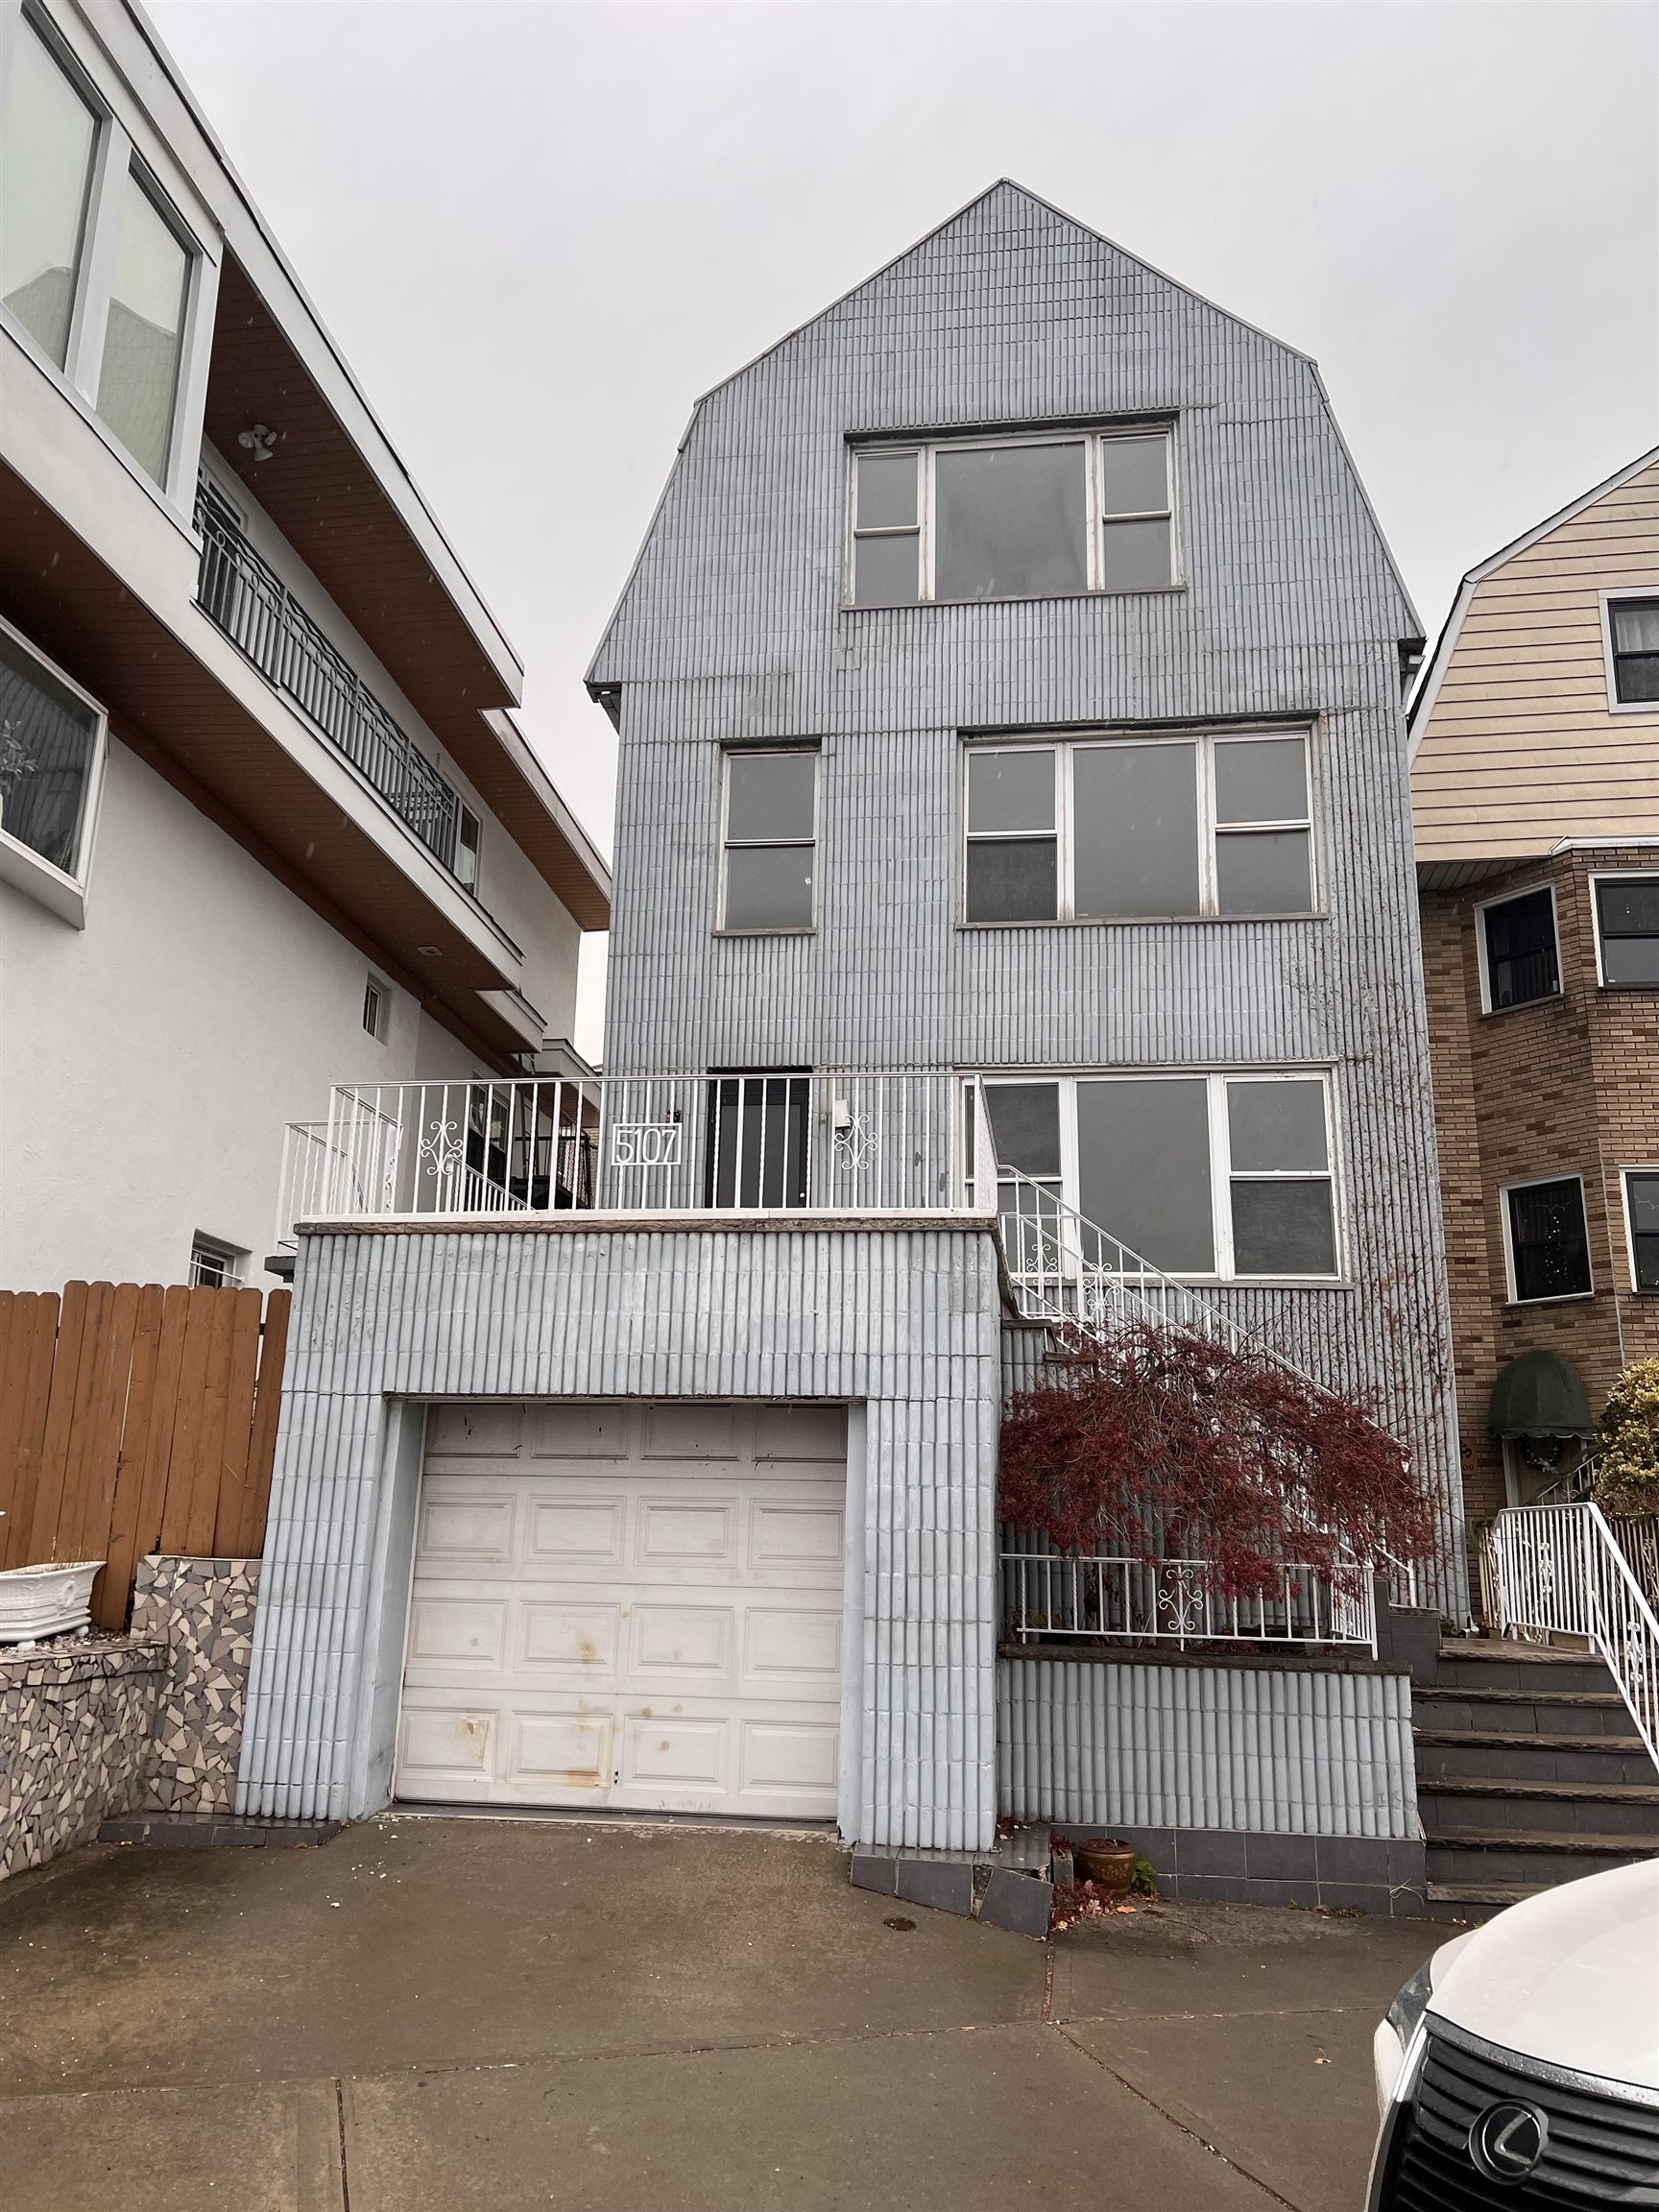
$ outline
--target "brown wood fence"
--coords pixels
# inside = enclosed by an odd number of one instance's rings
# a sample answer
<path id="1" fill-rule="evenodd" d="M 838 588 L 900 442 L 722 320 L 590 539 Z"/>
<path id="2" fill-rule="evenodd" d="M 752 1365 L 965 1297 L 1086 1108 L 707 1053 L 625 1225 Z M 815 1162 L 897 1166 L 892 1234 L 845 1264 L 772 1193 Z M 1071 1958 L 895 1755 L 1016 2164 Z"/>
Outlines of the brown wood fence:
<path id="1" fill-rule="evenodd" d="M 115 1629 L 126 1623 L 135 1562 L 153 1551 L 196 1555 L 251 1555 L 262 1551 L 292 1293 L 240 1289 L 75 1282 L 59 1293 L 0 1293 L 0 1569 L 52 1560 L 106 1559 L 93 1593 L 93 1621 Z"/>

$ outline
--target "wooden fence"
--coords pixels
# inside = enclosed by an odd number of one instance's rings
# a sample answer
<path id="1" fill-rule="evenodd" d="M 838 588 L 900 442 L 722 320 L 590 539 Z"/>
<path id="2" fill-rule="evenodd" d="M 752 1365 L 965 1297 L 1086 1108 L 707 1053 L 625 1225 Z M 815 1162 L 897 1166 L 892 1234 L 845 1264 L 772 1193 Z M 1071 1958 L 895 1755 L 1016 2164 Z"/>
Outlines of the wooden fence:
<path id="1" fill-rule="evenodd" d="M 262 1551 L 292 1294 L 276 1288 L 263 1301 L 258 1290 L 76 1282 L 59 1293 L 0 1293 L 0 1569 L 52 1560 L 106 1559 L 93 1593 L 93 1621 L 117 1630 L 126 1623 L 136 1560 L 153 1551 L 212 1556 L 255 1554 Z"/>

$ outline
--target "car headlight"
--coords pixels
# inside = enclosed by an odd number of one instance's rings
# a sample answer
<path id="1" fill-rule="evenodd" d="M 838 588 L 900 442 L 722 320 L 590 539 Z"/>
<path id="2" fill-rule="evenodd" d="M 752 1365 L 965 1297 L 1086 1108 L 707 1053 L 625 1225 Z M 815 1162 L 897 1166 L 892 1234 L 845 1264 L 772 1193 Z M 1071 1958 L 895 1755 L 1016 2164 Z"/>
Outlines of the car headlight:
<path id="1" fill-rule="evenodd" d="M 1398 1992 L 1387 2009 L 1386 2021 L 1397 2036 L 1403 2051 L 1408 2045 L 1430 2004 L 1432 1992 L 1432 1959 L 1424 1961 Z"/>

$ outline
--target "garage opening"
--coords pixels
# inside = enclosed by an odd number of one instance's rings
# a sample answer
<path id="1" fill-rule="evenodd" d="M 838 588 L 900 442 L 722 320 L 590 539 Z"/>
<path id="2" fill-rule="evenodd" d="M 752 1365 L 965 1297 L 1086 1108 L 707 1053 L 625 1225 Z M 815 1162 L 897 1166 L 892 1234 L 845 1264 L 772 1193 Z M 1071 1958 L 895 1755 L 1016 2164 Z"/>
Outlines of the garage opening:
<path id="1" fill-rule="evenodd" d="M 844 1407 L 681 1403 L 435 1406 L 427 1417 L 394 1790 L 402 1800 L 830 1819 L 835 1815 L 843 1625 L 847 1419 Z"/>

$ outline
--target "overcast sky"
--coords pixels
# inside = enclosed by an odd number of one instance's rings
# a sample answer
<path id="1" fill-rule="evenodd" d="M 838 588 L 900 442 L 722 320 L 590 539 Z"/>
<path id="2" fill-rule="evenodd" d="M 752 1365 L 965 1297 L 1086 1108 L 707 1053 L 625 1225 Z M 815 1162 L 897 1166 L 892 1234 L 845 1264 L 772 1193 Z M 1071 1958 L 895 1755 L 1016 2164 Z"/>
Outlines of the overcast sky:
<path id="1" fill-rule="evenodd" d="M 527 665 L 524 726 L 603 850 L 611 852 L 613 742 L 580 679 L 627 572 L 696 395 L 890 258 L 1001 174 L 1013 177 L 1144 259 L 1319 360 L 1344 431 L 1431 634 L 1465 568 L 1659 439 L 1659 12 L 1646 0 L 1455 4 L 1147 5 L 768 4 L 559 5 L 547 0 L 149 0 L 152 15 L 398 448 Z M 583 1041 L 596 1050 L 597 961 L 584 990 Z"/>

